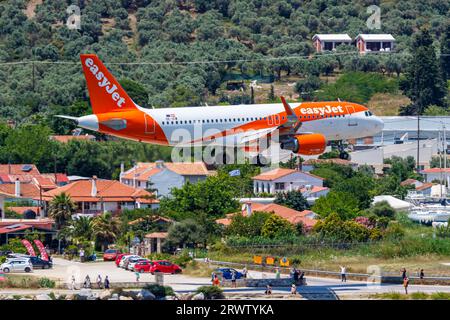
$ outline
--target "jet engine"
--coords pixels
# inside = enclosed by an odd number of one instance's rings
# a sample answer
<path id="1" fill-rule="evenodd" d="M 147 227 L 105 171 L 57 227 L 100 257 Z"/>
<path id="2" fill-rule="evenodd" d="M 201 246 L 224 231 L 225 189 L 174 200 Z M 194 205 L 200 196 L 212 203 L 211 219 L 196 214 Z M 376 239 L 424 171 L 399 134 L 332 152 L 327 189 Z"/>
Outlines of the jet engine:
<path id="1" fill-rule="evenodd" d="M 320 154 L 324 152 L 327 145 L 327 142 L 324 135 L 320 134 L 305 134 L 301 135 L 291 136 L 281 143 L 281 148 L 283 149 L 290 150 L 295 153 L 303 155 L 316 155 Z"/>

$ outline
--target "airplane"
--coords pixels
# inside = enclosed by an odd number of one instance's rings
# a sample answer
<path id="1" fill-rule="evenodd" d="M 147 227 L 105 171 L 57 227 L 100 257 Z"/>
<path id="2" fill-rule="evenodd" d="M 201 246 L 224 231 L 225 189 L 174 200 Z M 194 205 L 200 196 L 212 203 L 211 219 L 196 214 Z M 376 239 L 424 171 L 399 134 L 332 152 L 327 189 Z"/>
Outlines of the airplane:
<path id="1" fill-rule="evenodd" d="M 132 100 L 114 77 L 95 54 L 81 54 L 80 57 L 92 108 L 94 114 L 78 117 L 58 115 L 58 117 L 74 120 L 80 127 L 118 137 L 146 143 L 169 146 L 186 145 L 194 146 L 211 144 L 227 147 L 236 147 L 244 149 L 248 152 L 257 151 L 257 164 L 261 157 L 257 144 L 261 140 L 277 134 L 280 148 L 301 155 L 318 155 L 324 152 L 328 142 L 337 144 L 341 159 L 350 159 L 342 140 L 372 136 L 380 132 L 384 125 L 382 120 L 374 115 L 363 105 L 343 101 L 321 102 L 301 102 L 292 107 L 284 97 L 280 97 L 282 103 L 221 106 L 208 106 L 149 109 L 141 107 Z M 187 138 L 180 144 L 180 137 L 187 134 Z"/>

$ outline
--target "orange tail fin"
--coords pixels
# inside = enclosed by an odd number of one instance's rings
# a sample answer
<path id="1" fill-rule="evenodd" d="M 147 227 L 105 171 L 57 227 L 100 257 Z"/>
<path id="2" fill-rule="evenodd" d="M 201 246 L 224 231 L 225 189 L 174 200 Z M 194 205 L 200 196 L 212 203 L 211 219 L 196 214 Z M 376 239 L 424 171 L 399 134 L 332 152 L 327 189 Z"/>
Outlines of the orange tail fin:
<path id="1" fill-rule="evenodd" d="M 86 79 L 89 95 L 94 115 L 95 114 L 118 111 L 134 110 L 136 109 L 136 105 L 128 95 L 119 83 L 95 54 L 81 54 L 80 56 L 84 74 Z"/>

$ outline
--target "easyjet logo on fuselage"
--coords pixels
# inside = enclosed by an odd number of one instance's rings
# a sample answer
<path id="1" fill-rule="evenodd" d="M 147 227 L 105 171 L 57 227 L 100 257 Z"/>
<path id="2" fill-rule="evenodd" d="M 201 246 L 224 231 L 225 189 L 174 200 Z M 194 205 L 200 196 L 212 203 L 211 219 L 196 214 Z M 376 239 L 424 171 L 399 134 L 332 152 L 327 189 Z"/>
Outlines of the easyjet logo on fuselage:
<path id="1" fill-rule="evenodd" d="M 342 106 L 333 107 L 329 106 L 324 106 L 326 107 L 315 107 L 309 108 L 311 107 L 305 108 L 301 108 L 300 111 L 303 114 L 318 114 L 322 115 L 334 113 L 332 114 L 343 113 L 344 113 Z"/>
<path id="2" fill-rule="evenodd" d="M 117 105 L 120 109 L 125 101 L 125 98 L 121 97 L 121 96 L 116 90 L 118 89 L 116 85 L 111 83 L 108 79 L 104 74 L 103 72 L 99 71 L 99 67 L 95 64 L 94 63 L 93 59 L 89 58 L 85 59 L 85 64 L 96 78 L 96 79 L 100 81 L 97 83 L 99 87 L 104 88 L 106 91 L 111 97 L 113 101 L 117 102 Z"/>

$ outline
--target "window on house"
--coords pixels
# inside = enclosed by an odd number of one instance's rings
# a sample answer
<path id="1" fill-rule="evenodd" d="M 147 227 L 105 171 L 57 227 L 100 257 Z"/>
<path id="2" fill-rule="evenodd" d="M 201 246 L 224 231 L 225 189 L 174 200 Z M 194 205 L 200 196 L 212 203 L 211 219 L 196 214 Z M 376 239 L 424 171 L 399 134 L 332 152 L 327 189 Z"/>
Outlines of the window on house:
<path id="1" fill-rule="evenodd" d="M 284 190 L 285 188 L 285 183 L 283 182 L 279 183 L 275 183 L 275 190 Z"/>

